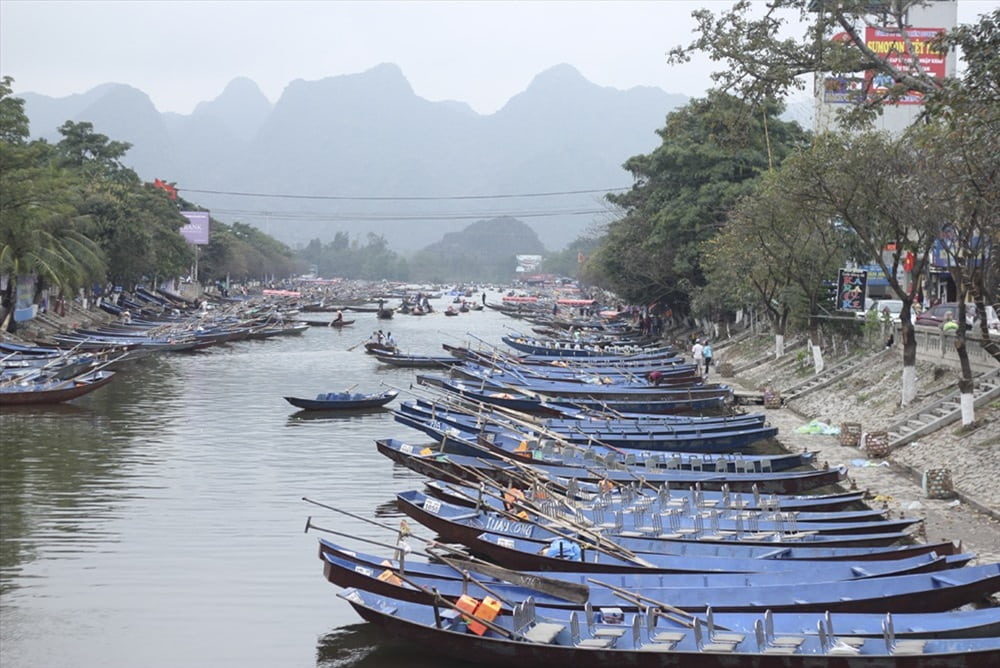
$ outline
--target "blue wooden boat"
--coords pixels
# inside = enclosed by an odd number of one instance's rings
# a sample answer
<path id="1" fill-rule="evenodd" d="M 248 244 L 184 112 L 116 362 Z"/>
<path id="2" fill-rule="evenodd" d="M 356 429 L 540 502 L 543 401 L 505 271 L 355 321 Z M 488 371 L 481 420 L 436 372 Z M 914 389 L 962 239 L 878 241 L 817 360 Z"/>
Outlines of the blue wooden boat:
<path id="1" fill-rule="evenodd" d="M 862 567 L 844 562 L 808 562 L 814 565 L 802 569 L 793 564 L 789 570 L 761 569 L 750 572 L 713 571 L 625 573 L 609 573 L 598 576 L 591 572 L 573 571 L 514 571 L 481 561 L 470 560 L 431 549 L 434 561 L 418 559 L 411 553 L 401 562 L 349 549 L 320 537 L 319 554 L 329 581 L 343 587 L 355 586 L 389 596 L 405 598 L 396 588 L 402 584 L 387 576 L 384 570 L 413 579 L 422 578 L 421 583 L 445 592 L 443 581 L 490 586 L 494 583 L 512 584 L 532 589 L 559 600 L 552 607 L 567 607 L 571 604 L 580 605 L 590 598 L 590 591 L 595 587 L 641 591 L 653 588 L 784 585 L 805 580 L 816 581 L 809 569 L 822 563 L 824 581 L 857 580 L 921 573 L 940 572 L 965 566 L 975 555 L 969 554 L 954 559 L 928 554 L 893 561 L 871 562 Z M 381 588 L 365 578 L 381 579 L 392 587 Z M 996 610 L 997 620 L 1000 624 L 1000 610 Z M 593 578 L 600 580 L 601 584 L 592 583 Z M 323 530 L 312 523 L 309 527 Z"/>
<path id="2" fill-rule="evenodd" d="M 720 384 L 704 384 L 700 382 L 684 385 L 658 387 L 645 383 L 611 384 L 570 382 L 540 378 L 527 378 L 517 379 L 508 375 L 502 380 L 496 377 L 479 374 L 472 374 L 471 368 L 465 368 L 465 373 L 475 376 L 472 382 L 465 382 L 466 385 L 474 386 L 478 385 L 480 390 L 505 391 L 510 390 L 527 394 L 538 394 L 544 397 L 571 400 L 579 398 L 622 401 L 631 399 L 639 400 L 681 398 L 688 399 L 721 396 L 731 396 L 732 390 L 728 386 Z M 431 383 L 440 379 L 429 378 Z"/>
<path id="3" fill-rule="evenodd" d="M 550 481 L 545 484 L 546 490 L 554 490 L 572 502 L 592 503 L 596 501 L 606 502 L 634 503 L 639 496 L 658 496 L 656 503 L 666 507 L 672 505 L 696 509 L 726 508 L 789 512 L 808 511 L 844 511 L 864 506 L 866 512 L 874 512 L 864 504 L 865 492 L 839 492 L 823 494 L 763 494 L 756 490 L 746 493 L 732 492 L 727 489 L 717 490 L 707 490 L 692 486 L 683 488 L 664 485 L 653 488 L 646 488 L 639 485 L 628 485 L 605 490 L 602 486 L 576 482 L 571 488 L 561 485 L 559 481 Z M 478 490 L 488 482 L 482 481 L 475 487 L 431 479 L 424 482 L 427 488 L 447 487 Z M 438 491 L 433 491 L 434 495 L 448 500 L 447 496 L 439 496 Z"/>
<path id="4" fill-rule="evenodd" d="M 767 575 L 755 573 L 683 574 L 653 576 L 678 585 L 630 587 L 604 586 L 600 576 L 591 576 L 588 601 L 594 609 L 613 607 L 632 612 L 645 606 L 637 597 L 666 602 L 673 608 L 686 611 L 704 611 L 707 606 L 718 612 L 793 612 L 920 613 L 941 612 L 976 601 L 1000 589 L 1000 565 L 994 564 L 939 572 L 891 576 L 860 580 L 808 581 L 809 573 Z M 435 591 L 445 599 L 456 601 L 464 594 L 479 599 L 489 595 L 508 601 L 522 601 L 532 597 L 539 607 L 571 610 L 583 608 L 580 604 L 527 587 L 496 580 L 480 580 L 471 572 L 469 581 L 431 577 L 405 572 L 408 587 L 395 583 L 389 575 L 381 582 L 378 577 L 385 569 L 369 573 L 360 572 L 353 562 L 325 553 L 323 557 L 326 579 L 339 586 L 356 586 L 395 597 L 428 602 L 428 592 Z M 629 601 L 618 589 L 638 595 Z"/>
<path id="5" fill-rule="evenodd" d="M 379 362 L 392 366 L 410 368 L 449 368 L 461 365 L 462 361 L 456 358 L 449 356 L 434 356 L 406 355 L 398 353 L 390 354 L 375 351 L 374 355 Z"/>
<path id="6" fill-rule="evenodd" d="M 714 510 L 730 517 L 742 512 L 753 511 L 774 517 L 793 518 L 797 521 L 847 522 L 885 519 L 885 512 L 868 507 L 855 510 L 804 510 L 796 504 L 796 498 L 785 496 L 729 494 L 715 494 L 712 499 L 705 497 L 712 493 L 693 490 L 674 490 L 661 486 L 657 492 L 630 487 L 605 493 L 584 493 L 577 489 L 572 496 L 543 488 L 543 495 L 552 499 L 541 499 L 541 503 L 556 503 L 571 507 L 578 505 L 585 508 L 603 507 L 612 512 L 618 511 L 633 512 L 637 508 L 646 507 L 642 512 L 665 511 L 681 508 L 689 512 L 704 512 Z M 427 494 L 457 506 L 483 507 L 499 510 L 504 508 L 503 495 L 507 490 L 481 482 L 479 487 L 429 480 L 423 484 Z"/>
<path id="7" fill-rule="evenodd" d="M 438 377 L 420 375 L 417 379 L 419 383 L 436 386 L 470 400 L 534 414 L 561 415 L 564 407 L 587 410 L 599 413 L 670 413 L 704 411 L 723 408 L 732 397 L 731 389 L 707 390 L 702 392 L 691 390 L 680 396 L 675 394 L 671 399 L 634 397 L 624 399 L 573 397 L 543 397 L 539 393 L 503 388 L 481 388 L 464 382 Z"/>
<path id="8" fill-rule="evenodd" d="M 499 381 L 509 381 L 515 383 L 521 380 L 556 380 L 578 384 L 633 385 L 652 385 L 647 380 L 647 375 L 654 370 L 660 372 L 660 386 L 683 385 L 698 385 L 704 383 L 704 379 L 697 374 L 697 368 L 692 364 L 665 367 L 659 364 L 654 364 L 641 368 L 623 370 L 612 367 L 564 367 L 520 365 L 498 362 L 490 364 L 464 362 L 462 367 L 455 370 L 456 373 L 475 379 L 487 376 Z"/>
<path id="9" fill-rule="evenodd" d="M 283 397 L 287 402 L 298 408 L 309 411 L 326 411 L 370 409 L 384 406 L 393 400 L 398 396 L 398 392 L 394 390 L 389 390 L 378 393 L 370 394 L 345 392 L 319 393 L 315 399 L 309 399 L 294 397 Z"/>
<path id="10" fill-rule="evenodd" d="M 654 486 L 667 484 L 688 486 L 697 484 L 706 489 L 720 489 L 726 487 L 734 492 L 753 492 L 785 494 L 800 493 L 842 481 L 846 476 L 846 468 L 839 467 L 830 469 L 771 473 L 732 473 L 680 470 L 644 471 L 641 475 L 646 484 Z M 379 453 L 428 477 L 462 483 L 469 481 L 477 482 L 484 477 L 503 485 L 516 484 L 523 476 L 521 469 L 516 466 L 502 462 L 484 462 L 480 458 L 450 454 L 444 455 L 423 445 L 415 445 L 395 439 L 380 439 L 375 442 Z M 630 484 L 638 480 L 640 475 L 636 470 L 603 468 L 597 465 L 588 468 L 558 467 L 536 464 L 532 467 L 546 479 L 566 484 L 571 479 L 595 483 L 606 480 L 618 485 Z"/>
<path id="11" fill-rule="evenodd" d="M 414 402 L 403 402 L 400 409 L 413 414 L 445 422 L 455 420 L 456 427 L 466 424 L 471 420 L 478 424 L 495 423 L 522 427 L 543 433 L 549 431 L 567 435 L 592 434 L 597 438 L 603 435 L 646 435 L 673 434 L 685 431 L 692 432 L 705 432 L 763 426 L 767 420 L 763 413 L 701 416 L 660 414 L 641 417 L 637 416 L 602 418 L 592 415 L 576 417 L 541 418 L 492 410 L 487 406 L 459 401 L 433 400 L 419 398 Z"/>
<path id="12" fill-rule="evenodd" d="M 770 545 L 870 546 L 889 545 L 911 537 L 890 524 L 884 532 L 874 526 L 870 531 L 856 530 L 847 534 L 794 531 L 763 521 L 752 525 L 748 521 L 746 529 L 727 532 L 694 523 L 679 530 L 668 528 L 667 532 L 633 535 L 612 525 L 587 525 L 582 521 L 558 524 L 545 520 L 534 521 L 528 513 L 523 516 L 455 506 L 413 490 L 396 494 L 397 509 L 434 531 L 446 541 L 461 543 L 481 552 L 486 553 L 483 534 L 489 534 L 489 545 L 528 553 L 529 558 L 544 552 L 547 545 L 553 544 L 573 550 L 583 560 L 582 552 L 587 551 L 599 558 L 611 552 L 630 555 L 626 560 L 630 565 L 647 567 L 664 553 L 663 545 L 672 541 L 705 541 L 719 543 Z M 511 564 L 508 557 L 497 559 L 495 549 L 489 549 L 491 559 L 513 568 L 532 570 L 536 567 L 523 564 Z M 692 563 L 685 570 L 694 570 L 698 566 Z M 631 556 L 642 552 L 642 559 L 636 559 Z M 597 564 L 587 563 L 588 570 Z M 557 541 L 568 538 L 565 545 Z M 531 543 L 516 543 L 520 539 Z M 560 552 L 560 558 L 570 558 Z M 843 525 L 834 521 L 831 526 Z"/>
<path id="13" fill-rule="evenodd" d="M 420 589 L 417 585 L 429 585 L 444 595 L 442 580 L 465 583 L 469 587 L 480 588 L 461 591 L 480 598 L 490 594 L 478 585 L 492 587 L 496 583 L 521 584 L 535 591 L 529 595 L 539 604 L 541 598 L 553 602 L 551 614 L 562 614 L 559 610 L 577 609 L 586 610 L 592 588 L 593 574 L 568 572 L 519 572 L 448 557 L 448 563 L 419 561 L 410 556 L 403 562 L 353 550 L 320 538 L 320 556 L 327 581 L 343 588 L 354 587 L 391 598 L 416 602 L 433 602 L 428 589 Z M 927 613 L 894 613 L 896 636 L 949 637 L 986 637 L 1000 634 L 1000 606 L 990 608 L 952 611 L 945 614 Z M 736 584 L 752 580 L 757 583 L 789 581 L 794 574 L 747 574 L 672 575 L 654 574 L 604 575 L 599 578 L 606 587 L 635 592 L 642 591 L 644 587 L 668 586 L 673 581 L 683 585 L 695 582 Z M 884 614 L 837 612 L 829 613 L 828 621 L 835 628 L 849 632 L 851 636 L 880 636 Z M 815 634 L 817 615 L 798 612 L 771 613 L 771 622 L 776 633 Z M 730 611 L 714 613 L 714 624 L 727 630 L 745 632 L 752 631 L 757 614 Z M 692 620 L 686 616 L 680 618 L 667 614 L 659 623 L 671 621 L 680 626 Z"/>
<path id="14" fill-rule="evenodd" d="M 354 588 L 338 593 L 364 620 L 377 626 L 386 637 L 411 641 L 437 654 L 454 659 L 495 666 L 573 666 L 577 668 L 603 668 L 610 665 L 625 665 L 637 668 L 745 668 L 805 668 L 811 666 L 847 668 L 980 668 L 1000 662 L 1000 638 L 935 639 L 931 638 L 896 638 L 894 618 L 886 616 L 883 635 L 850 644 L 826 626 L 824 617 L 817 616 L 818 635 L 777 636 L 762 613 L 750 635 L 721 630 L 697 617 L 685 631 L 657 625 L 658 615 L 601 610 L 600 620 L 571 611 L 560 617 L 539 616 L 533 600 L 517 601 L 509 614 L 492 617 L 493 604 L 470 598 L 467 611 L 441 599 L 430 605 L 396 600 Z"/>
<path id="15" fill-rule="evenodd" d="M 811 463 L 811 453 L 799 453 L 780 456 L 758 456 L 722 457 L 722 452 L 728 455 L 749 451 L 756 442 L 776 437 L 777 427 L 755 427 L 699 434 L 695 432 L 603 440 L 593 435 L 577 435 L 555 434 L 545 437 L 487 424 L 477 429 L 475 424 L 456 420 L 445 426 L 433 419 L 419 417 L 403 411 L 395 411 L 396 421 L 428 434 L 439 443 L 443 442 L 450 446 L 448 451 L 464 454 L 479 454 L 486 448 L 501 456 L 515 457 L 553 465 L 588 466 L 598 459 L 605 462 L 618 461 L 651 469 L 666 468 L 743 471 L 786 470 Z"/>
<path id="16" fill-rule="evenodd" d="M 672 349 L 664 348 L 648 353 L 638 353 L 630 355 L 611 354 L 580 357 L 557 357 L 542 355 L 525 355 L 513 357 L 499 350 L 479 351 L 442 343 L 442 348 L 452 355 L 461 359 L 488 365 L 494 357 L 501 360 L 508 359 L 519 365 L 573 368 L 612 367 L 621 371 L 654 364 L 660 367 L 685 364 L 683 358 L 676 355 Z"/>
<path id="17" fill-rule="evenodd" d="M 471 425 L 476 428 L 494 424 L 537 434 L 551 433 L 580 438 L 591 437 L 598 439 L 606 435 L 609 439 L 634 437 L 639 440 L 643 437 L 650 439 L 684 433 L 704 433 L 761 427 L 766 426 L 764 414 L 744 414 L 697 416 L 683 415 L 657 415 L 648 419 L 628 418 L 599 419 L 595 417 L 583 418 L 542 418 L 499 410 L 492 406 L 470 403 L 449 395 L 434 400 L 418 399 L 414 402 L 402 402 L 400 410 L 422 418 L 443 422 L 467 429 Z"/>
<path id="18" fill-rule="evenodd" d="M 615 345 L 611 344 L 603 345 L 592 345 L 566 341 L 545 340 L 513 335 L 506 335 L 501 337 L 503 342 L 510 347 L 528 355 L 552 358 L 603 358 L 616 356 L 625 357 L 644 355 L 648 356 L 674 354 L 670 347 L 646 348 L 634 345 Z"/>

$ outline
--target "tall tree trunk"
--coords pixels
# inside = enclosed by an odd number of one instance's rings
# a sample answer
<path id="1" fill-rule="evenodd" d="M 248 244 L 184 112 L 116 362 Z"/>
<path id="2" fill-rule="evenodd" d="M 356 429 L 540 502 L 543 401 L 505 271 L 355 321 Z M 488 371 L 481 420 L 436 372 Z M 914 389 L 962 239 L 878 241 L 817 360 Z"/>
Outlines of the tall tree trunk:
<path id="1" fill-rule="evenodd" d="M 974 385 L 972 378 L 971 366 L 969 362 L 965 333 L 961 325 L 955 340 L 955 346 L 959 359 L 961 370 L 961 376 L 958 382 L 958 386 L 960 393 L 961 417 L 963 426 L 968 426 L 975 422 L 974 399 L 973 395 Z M 959 322 L 964 323 L 964 319 Z"/>
<path id="2" fill-rule="evenodd" d="M 901 332 L 903 357 L 901 403 L 904 407 L 910 405 L 916 397 L 917 393 L 918 381 L 916 367 L 917 347 L 914 328 L 907 313 L 903 313 Z"/>
<path id="3" fill-rule="evenodd" d="M 971 425 L 975 420 L 973 391 L 974 387 L 966 342 L 966 318 L 967 312 L 966 308 L 965 293 L 959 292 L 958 319 L 959 326 L 955 338 L 954 345 L 960 362 L 961 374 L 958 384 L 960 395 L 961 414 L 963 426 Z M 985 319 L 985 312 L 982 318 Z"/>
<path id="4" fill-rule="evenodd" d="M 814 373 L 818 374 L 822 372 L 825 367 L 820 341 L 818 323 L 814 317 L 810 317 L 809 324 L 809 337 L 811 346 L 814 366 Z"/>

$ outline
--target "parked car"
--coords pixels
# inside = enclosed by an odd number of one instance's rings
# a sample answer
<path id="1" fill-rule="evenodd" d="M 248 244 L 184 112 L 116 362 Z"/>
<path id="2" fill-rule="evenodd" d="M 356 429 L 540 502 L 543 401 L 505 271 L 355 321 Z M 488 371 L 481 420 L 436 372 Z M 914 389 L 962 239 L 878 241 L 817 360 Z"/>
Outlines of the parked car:
<path id="1" fill-rule="evenodd" d="M 945 313 L 950 312 L 955 320 L 958 315 L 958 302 L 945 302 L 929 308 L 916 317 L 915 325 L 939 328 L 945 319 Z M 966 303 L 966 329 L 975 331 L 980 327 L 975 303 Z M 993 332 L 1000 332 L 1000 320 L 993 306 L 987 304 L 986 308 L 988 328 Z"/>

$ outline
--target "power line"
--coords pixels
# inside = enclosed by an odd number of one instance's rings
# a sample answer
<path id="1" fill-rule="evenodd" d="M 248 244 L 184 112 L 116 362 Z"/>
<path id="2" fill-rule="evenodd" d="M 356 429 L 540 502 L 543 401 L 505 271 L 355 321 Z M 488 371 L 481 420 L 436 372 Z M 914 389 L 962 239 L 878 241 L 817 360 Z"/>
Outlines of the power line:
<path id="1" fill-rule="evenodd" d="M 608 212 L 607 209 L 571 209 L 547 211 L 482 212 L 454 213 L 404 214 L 374 213 L 339 213 L 272 211 L 237 209 L 212 209 L 212 214 L 232 216 L 263 217 L 284 220 L 348 222 L 425 221 L 432 220 L 466 220 L 503 217 L 518 218 L 535 218 L 561 216 L 594 215 Z"/>
<path id="2" fill-rule="evenodd" d="M 575 190 L 546 192 L 511 194 L 471 195 L 437 196 L 354 196 L 320 195 L 283 194 L 275 193 L 258 193 L 187 188 L 177 188 L 181 192 L 265 198 L 319 200 L 346 201 L 422 201 L 473 200 L 530 198 L 614 192 L 630 190 L 630 187 L 616 187 L 614 188 Z"/>

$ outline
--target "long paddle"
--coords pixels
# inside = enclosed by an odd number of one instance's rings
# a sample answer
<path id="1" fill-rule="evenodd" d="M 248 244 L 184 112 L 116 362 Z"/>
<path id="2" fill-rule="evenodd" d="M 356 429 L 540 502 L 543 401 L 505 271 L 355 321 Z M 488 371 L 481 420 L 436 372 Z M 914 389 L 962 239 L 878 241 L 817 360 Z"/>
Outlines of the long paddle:
<path id="1" fill-rule="evenodd" d="M 526 500 L 520 500 L 514 502 L 537 516 L 553 524 L 543 525 L 535 521 L 521 517 L 509 511 L 494 509 L 498 513 L 516 521 L 527 522 L 561 537 L 580 542 L 596 550 L 609 556 L 631 562 L 640 566 L 652 568 L 653 564 L 612 540 L 589 527 L 576 522 L 571 522 L 563 518 L 555 517 L 543 512 L 534 504 Z M 491 462 L 483 462 L 489 466 L 497 468 L 512 477 L 516 477 L 509 470 L 501 469 Z M 497 496 L 486 490 L 487 495 Z"/>
<path id="2" fill-rule="evenodd" d="M 539 575 L 527 575 L 521 572 L 500 567 L 467 554 L 461 553 L 448 546 L 424 539 L 412 533 L 417 538 L 424 541 L 438 549 L 445 550 L 457 555 L 461 561 L 469 564 L 468 568 L 506 581 L 516 585 L 530 588 L 575 603 L 584 603 L 589 597 L 589 589 L 586 585 L 560 580 Z M 306 533 L 310 528 L 387 548 L 394 551 L 400 549 L 398 545 L 392 545 L 321 527 L 312 523 L 310 515 L 305 528 Z M 303 500 L 318 506 L 393 531 L 397 529 L 377 521 L 303 497 Z M 413 550 L 414 554 L 440 559 L 440 555 Z M 490 568 L 490 572 L 478 570 L 480 566 Z"/>
<path id="3" fill-rule="evenodd" d="M 354 350 L 359 346 L 369 341 L 371 339 L 366 338 L 351 346 L 346 349 L 346 351 L 350 352 Z"/>
<path id="4" fill-rule="evenodd" d="M 616 595 L 637 605 L 655 606 L 661 610 L 655 613 L 689 628 L 693 627 L 696 620 L 706 625 L 706 621 L 693 614 L 658 600 L 594 578 L 588 578 L 588 582 L 604 587 L 610 590 Z M 713 623 L 714 628 L 724 630 L 732 630 L 732 629 Z"/>
<path id="5" fill-rule="evenodd" d="M 461 575 L 462 583 L 472 582 L 506 605 L 511 606 L 510 601 L 494 590 L 486 583 L 474 577 L 464 568 L 451 558 L 410 549 L 409 552 L 431 559 L 438 559 Z M 311 515 L 307 520 L 305 533 L 311 528 L 328 533 L 349 538 L 356 538 L 352 535 L 311 524 Z M 417 584 L 406 578 L 405 571 L 400 561 L 400 568 L 392 571 L 395 575 L 408 584 L 422 590 L 427 588 Z M 394 548 L 387 544 L 377 541 L 367 539 L 357 538 L 362 541 L 396 550 L 400 549 L 398 545 Z"/>

